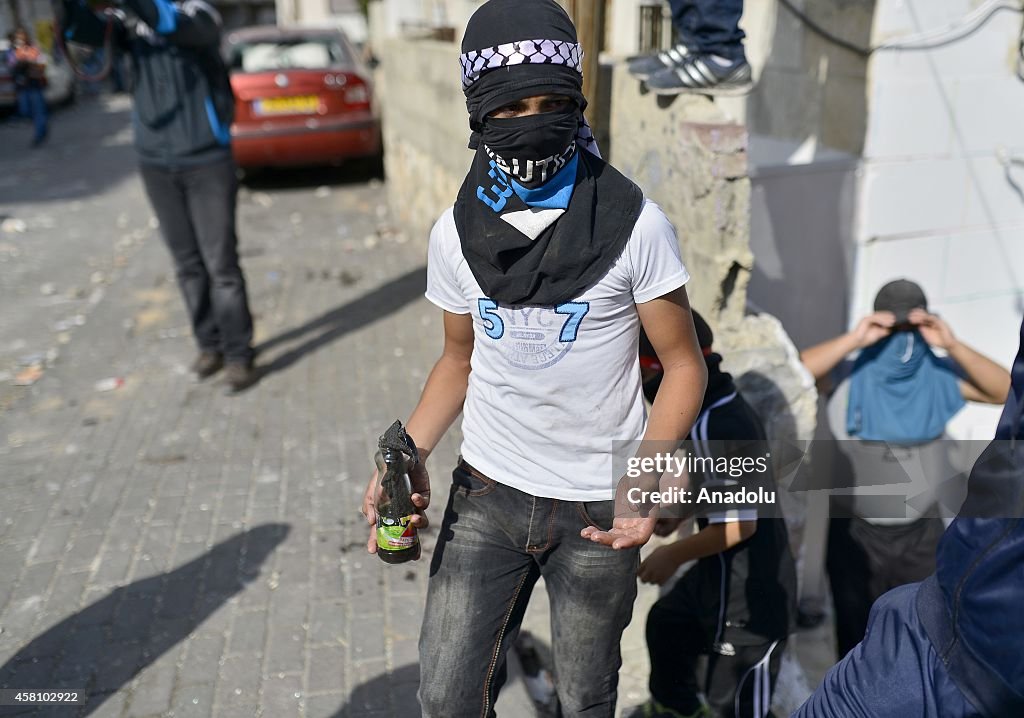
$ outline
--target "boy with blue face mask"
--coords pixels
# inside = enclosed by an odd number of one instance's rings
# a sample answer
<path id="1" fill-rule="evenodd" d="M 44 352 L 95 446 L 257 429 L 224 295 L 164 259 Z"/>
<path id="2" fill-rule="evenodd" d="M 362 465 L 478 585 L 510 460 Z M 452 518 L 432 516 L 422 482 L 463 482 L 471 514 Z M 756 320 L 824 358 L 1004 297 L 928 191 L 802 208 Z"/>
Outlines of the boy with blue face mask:
<path id="1" fill-rule="evenodd" d="M 444 311 L 445 345 L 406 429 L 425 457 L 462 411 L 464 439 L 433 558 L 420 645 L 422 715 L 447 718 L 490 716 L 505 673 L 505 653 L 515 638 L 534 583 L 543 576 L 551 604 L 553 654 L 563 716 L 614 716 L 620 637 L 632 614 L 639 548 L 652 536 L 657 507 L 617 507 L 612 443 L 659 439 L 675 444 L 687 434 L 701 404 L 706 375 L 683 286 L 688 280 L 673 229 L 659 208 L 645 199 L 638 187 L 601 160 L 583 114 L 581 52 L 571 20 L 554 0 L 489 0 L 469 20 L 460 60 L 476 156 L 454 206 L 441 217 L 431 233 L 426 297 Z M 641 323 L 666 366 L 661 395 L 647 421 L 636 349 Z M 422 511 L 430 500 L 426 473 L 420 467 L 413 475 L 415 505 Z M 370 482 L 362 511 L 374 525 L 375 481 Z"/>
<path id="2" fill-rule="evenodd" d="M 833 502 L 840 513 L 830 521 L 827 564 L 835 607 L 838 656 L 843 658 L 864 636 L 872 603 L 890 588 L 922 580 L 935 569 L 935 549 L 944 530 L 937 484 L 955 473 L 949 466 L 944 438 L 947 422 L 969 401 L 1003 404 L 1010 386 L 1009 372 L 957 339 L 945 321 L 928 310 L 927 299 L 920 285 L 902 278 L 882 286 L 874 301 L 875 312 L 863 318 L 853 330 L 801 352 L 802 361 L 819 382 L 835 377 L 838 381 L 828 400 L 826 416 L 837 446 Z M 845 362 L 848 353 L 859 351 L 855 361 Z M 940 359 L 932 348 L 944 351 L 948 356 Z M 921 486 L 911 482 L 920 477 Z"/>

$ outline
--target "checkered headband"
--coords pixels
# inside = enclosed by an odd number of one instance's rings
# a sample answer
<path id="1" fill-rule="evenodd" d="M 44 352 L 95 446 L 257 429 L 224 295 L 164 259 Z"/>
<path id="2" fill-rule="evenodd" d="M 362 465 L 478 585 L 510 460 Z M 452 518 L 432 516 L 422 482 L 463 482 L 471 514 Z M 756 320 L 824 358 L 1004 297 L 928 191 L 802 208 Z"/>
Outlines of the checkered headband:
<path id="1" fill-rule="evenodd" d="M 582 76 L 582 64 L 584 52 L 580 44 L 565 41 L 536 39 L 511 42 L 483 49 L 466 52 L 460 55 L 463 91 L 468 91 L 486 71 L 515 65 L 532 64 L 562 65 L 574 70 Z M 591 128 L 581 113 L 580 126 L 576 139 L 579 145 L 596 156 L 601 158 L 601 153 Z M 471 142 L 471 146 L 475 146 L 475 142 Z"/>
<path id="2" fill-rule="evenodd" d="M 462 85 L 464 91 L 474 84 L 486 70 L 523 64 L 547 64 L 564 65 L 576 70 L 582 76 L 582 62 L 584 54 L 580 44 L 557 40 L 522 40 L 464 53 L 459 57 L 462 68 Z"/>

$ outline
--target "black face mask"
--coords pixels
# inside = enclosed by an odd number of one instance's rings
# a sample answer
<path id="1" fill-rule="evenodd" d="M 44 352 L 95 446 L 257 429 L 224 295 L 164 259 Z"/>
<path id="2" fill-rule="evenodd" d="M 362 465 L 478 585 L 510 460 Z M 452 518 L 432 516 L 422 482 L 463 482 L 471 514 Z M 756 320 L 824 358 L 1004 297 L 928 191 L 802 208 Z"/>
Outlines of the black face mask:
<path id="1" fill-rule="evenodd" d="M 482 138 L 485 149 L 501 170 L 512 176 L 518 183 L 527 188 L 536 188 L 543 184 L 566 165 L 576 151 L 575 139 L 579 126 L 579 109 L 574 105 L 566 110 L 514 118 L 487 118 L 483 124 Z"/>

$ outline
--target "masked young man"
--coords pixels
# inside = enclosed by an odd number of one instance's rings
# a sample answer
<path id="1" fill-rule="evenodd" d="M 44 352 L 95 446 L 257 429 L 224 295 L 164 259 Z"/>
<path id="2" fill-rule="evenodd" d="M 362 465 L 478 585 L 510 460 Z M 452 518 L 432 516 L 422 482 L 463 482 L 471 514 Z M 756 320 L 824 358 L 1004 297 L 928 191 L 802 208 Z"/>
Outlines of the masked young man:
<path id="1" fill-rule="evenodd" d="M 631 616 L 639 549 L 652 534 L 657 512 L 616 511 L 612 440 L 660 439 L 676 443 L 688 433 L 701 403 L 707 377 L 683 286 L 690 277 L 681 262 L 675 232 L 659 208 L 644 199 L 638 187 L 600 159 L 583 115 L 581 52 L 572 22 L 555 0 L 491 0 L 480 7 L 467 25 L 461 62 L 476 156 L 455 204 L 435 225 L 429 242 L 427 298 L 444 310 L 445 345 L 406 428 L 426 455 L 462 411 L 464 438 L 432 564 L 421 641 L 420 700 L 424 717 L 451 718 L 490 716 L 505 673 L 505 652 L 515 639 L 533 585 L 543 575 L 550 599 L 552 642 L 558 694 L 565 717 L 612 718 L 615 709 L 620 637 Z M 661 393 L 646 421 L 636 347 L 641 323 L 666 366 Z M 428 501 L 426 474 L 420 472 L 414 501 L 422 510 Z M 362 510 L 373 524 L 374 485 L 371 481 Z"/>
<path id="2" fill-rule="evenodd" d="M 827 562 L 835 610 L 838 655 L 841 659 L 864 637 L 873 602 L 890 589 L 924 579 L 935 569 L 936 548 L 945 528 L 941 515 L 953 497 L 943 497 L 941 482 L 953 474 L 944 440 L 947 422 L 969 401 L 1003 404 L 1010 387 L 1010 375 L 1005 369 L 959 340 L 942 318 L 929 312 L 924 291 L 917 283 L 901 278 L 884 285 L 875 296 L 874 313 L 863 318 L 852 331 L 802 351 L 802 360 L 817 381 L 839 379 L 828 401 L 826 418 L 844 462 L 836 462 L 834 503 L 841 515 L 830 520 Z M 854 362 L 846 362 L 848 353 L 860 350 Z M 941 359 L 932 347 L 948 354 Z"/>

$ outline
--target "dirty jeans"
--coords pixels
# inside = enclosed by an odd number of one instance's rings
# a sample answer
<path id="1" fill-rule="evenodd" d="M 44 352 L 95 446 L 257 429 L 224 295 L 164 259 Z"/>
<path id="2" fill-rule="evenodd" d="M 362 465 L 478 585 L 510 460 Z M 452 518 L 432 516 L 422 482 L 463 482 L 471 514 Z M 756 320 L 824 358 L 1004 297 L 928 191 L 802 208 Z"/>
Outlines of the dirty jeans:
<path id="1" fill-rule="evenodd" d="M 239 264 L 235 223 L 238 184 L 233 160 L 228 156 L 218 161 L 194 166 L 166 167 L 143 163 L 140 167 L 144 186 L 160 225 L 161 234 L 174 260 L 178 282 L 191 320 L 194 335 L 200 350 L 223 353 L 228 361 L 250 362 L 254 353 L 251 347 L 253 329 L 244 276 Z"/>
<path id="2" fill-rule="evenodd" d="M 487 718 L 494 715 L 494 702 L 506 675 L 505 652 L 514 643 L 534 584 L 543 575 L 550 603 L 552 648 L 558 694 L 564 718 L 610 718 L 614 717 L 620 662 L 619 638 L 630 620 L 636 592 L 637 549 L 615 550 L 579 537 L 587 525 L 610 528 L 614 512 L 613 501 L 575 502 L 535 497 L 487 478 L 461 461 L 453 473 L 453 483 L 430 570 L 426 607 L 419 645 L 421 679 L 419 697 L 424 718 Z"/>
<path id="3" fill-rule="evenodd" d="M 690 49 L 698 52 L 714 54 L 733 61 L 746 59 L 742 42 L 745 35 L 739 27 L 739 21 L 743 13 L 743 0 L 669 0 L 675 25 L 679 32 L 681 41 Z"/>

